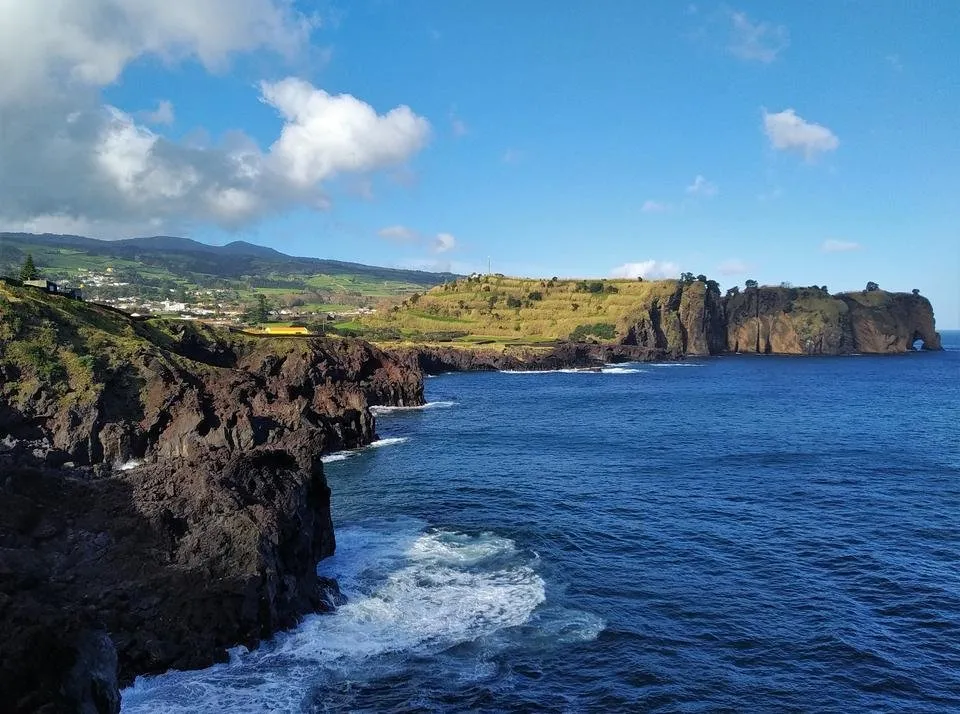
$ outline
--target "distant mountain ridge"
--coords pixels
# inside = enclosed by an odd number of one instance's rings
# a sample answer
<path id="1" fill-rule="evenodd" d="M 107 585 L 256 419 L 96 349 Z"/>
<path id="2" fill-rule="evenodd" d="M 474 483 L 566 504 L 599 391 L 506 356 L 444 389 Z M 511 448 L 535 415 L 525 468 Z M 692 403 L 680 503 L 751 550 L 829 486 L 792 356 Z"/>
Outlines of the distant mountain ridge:
<path id="1" fill-rule="evenodd" d="M 358 263 L 288 255 L 274 249 L 242 241 L 235 241 L 222 246 L 210 245 L 184 237 L 168 236 L 138 237 L 111 241 L 73 235 L 0 232 L 0 267 L 17 263 L 29 252 L 45 249 L 59 250 L 66 249 L 89 255 L 122 260 L 136 260 L 146 264 L 165 268 L 176 274 L 200 274 L 235 280 L 250 276 L 265 276 L 356 275 L 367 279 L 400 282 L 429 287 L 458 278 L 456 274 L 448 272 L 432 272 L 372 266 Z"/>

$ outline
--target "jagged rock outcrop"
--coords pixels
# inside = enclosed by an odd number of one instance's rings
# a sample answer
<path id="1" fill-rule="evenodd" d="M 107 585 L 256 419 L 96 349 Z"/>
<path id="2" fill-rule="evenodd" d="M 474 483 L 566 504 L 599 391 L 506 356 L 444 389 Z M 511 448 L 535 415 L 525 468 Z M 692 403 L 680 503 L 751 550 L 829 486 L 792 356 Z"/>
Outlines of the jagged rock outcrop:
<path id="1" fill-rule="evenodd" d="M 632 361 L 646 362 L 665 359 L 667 355 L 664 351 L 639 346 L 583 343 L 559 343 L 553 346 L 536 349 L 524 347 L 508 347 L 503 350 L 437 346 L 405 348 L 398 351 L 416 361 L 424 374 L 440 374 L 446 372 L 485 371 L 517 371 L 552 370 L 570 368 L 599 368 L 608 363 Z"/>
<path id="2" fill-rule="evenodd" d="M 876 354 L 902 353 L 911 350 L 916 339 L 924 340 L 924 349 L 937 350 L 941 348 L 939 336 L 935 331 L 932 307 L 927 299 L 917 295 L 879 291 L 831 295 L 818 288 L 783 288 L 764 287 L 748 289 L 739 294 L 729 296 L 725 302 L 727 345 L 730 352 L 804 355 L 838 355 L 858 352 Z"/>
<path id="3" fill-rule="evenodd" d="M 942 350 L 940 335 L 936 332 L 933 309 L 928 299 L 923 296 L 905 293 L 863 292 L 859 293 L 844 293 L 836 296 L 848 306 L 854 351 L 862 353 L 900 353 L 912 350 L 917 339 L 923 341 L 922 350 Z"/>
<path id="4" fill-rule="evenodd" d="M 412 356 L 395 357 L 359 340 L 258 338 L 182 323 L 134 320 L 118 312 L 0 284 L 0 545 L 0 690 L 9 711 L 117 711 L 118 687 L 139 674 L 203 666 L 223 658 L 229 645 L 252 645 L 336 597 L 335 585 L 317 579 L 316 561 L 332 553 L 335 543 L 320 453 L 369 443 L 376 435 L 370 404 L 415 405 L 423 402 L 422 377 Z"/>

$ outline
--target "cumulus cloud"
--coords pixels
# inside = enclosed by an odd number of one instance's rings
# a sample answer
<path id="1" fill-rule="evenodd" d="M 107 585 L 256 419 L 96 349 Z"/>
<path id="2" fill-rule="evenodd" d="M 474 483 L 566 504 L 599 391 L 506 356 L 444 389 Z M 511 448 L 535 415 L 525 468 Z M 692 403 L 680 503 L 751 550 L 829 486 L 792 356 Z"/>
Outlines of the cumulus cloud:
<path id="1" fill-rule="evenodd" d="M 691 195 L 702 197 L 714 197 L 718 192 L 718 188 L 716 184 L 707 180 L 701 175 L 697 175 L 691 184 L 686 187 L 686 192 Z"/>
<path id="2" fill-rule="evenodd" d="M 84 87 L 97 88 L 113 83 L 132 60 L 152 55 L 168 63 L 193 56 L 210 70 L 222 70 L 233 54 L 264 48 L 292 57 L 304 47 L 319 20 L 297 12 L 288 0 L 88 0 L 3 0 L 0 34 L 0 104 L 29 102 Z"/>
<path id="3" fill-rule="evenodd" d="M 646 200 L 641 207 L 641 211 L 647 213 L 660 213 L 668 211 L 670 209 L 670 205 L 666 203 L 654 200 Z"/>
<path id="4" fill-rule="evenodd" d="M 435 238 L 433 248 L 434 252 L 439 253 L 444 253 L 453 249 L 456 245 L 456 240 L 454 236 L 448 233 L 440 233 Z"/>
<path id="5" fill-rule="evenodd" d="M 146 123 L 158 125 L 172 125 L 175 120 L 174 106 L 169 100 L 162 100 L 158 103 L 157 110 L 142 112 L 141 115 Z"/>
<path id="6" fill-rule="evenodd" d="M 405 106 L 395 108 L 381 116 L 369 105 L 350 95 L 331 95 L 303 80 L 291 77 L 276 83 L 261 82 L 262 101 L 274 107 L 285 121 L 280 137 L 270 148 L 269 157 L 277 170 L 299 186 L 309 187 L 342 172 L 365 172 L 403 162 L 426 144 L 430 134 L 430 123 Z"/>
<path id="7" fill-rule="evenodd" d="M 260 101 L 274 109 L 283 121 L 279 136 L 267 150 L 239 131 L 215 145 L 172 141 L 145 125 L 170 123 L 174 117 L 172 103 L 162 101 L 155 111 L 141 114 L 143 124 L 121 108 L 101 104 L 100 90 L 120 77 L 127 63 L 149 55 L 169 63 L 192 57 L 211 70 L 222 69 L 234 54 L 264 49 L 292 56 L 306 43 L 317 21 L 296 12 L 288 0 L 157 0 L 50 0 L 41 4 L 27 0 L 0 0 L 4 19 L 0 26 L 0 112 L 5 120 L 0 139 L 0 217 L 6 225 L 84 225 L 98 228 L 97 235 L 111 235 L 120 227 L 131 232 L 172 230 L 194 222 L 212 222 L 230 228 L 297 205 L 321 210 L 329 205 L 322 184 L 337 175 L 352 174 L 361 180 L 379 169 L 401 165 L 429 141 L 430 124 L 404 105 L 382 113 L 349 94 L 332 95 L 296 77 L 260 84 Z"/>
<path id="8" fill-rule="evenodd" d="M 676 277 L 680 271 L 679 266 L 675 263 L 667 261 L 663 262 L 652 259 L 640 262 L 626 263 L 613 269 L 610 273 L 611 277 L 632 279 L 641 278 L 647 279 Z"/>
<path id="9" fill-rule="evenodd" d="M 729 259 L 721 262 L 717 269 L 720 274 L 726 276 L 732 276 L 746 274 L 752 267 L 744 261 L 739 259 Z"/>
<path id="10" fill-rule="evenodd" d="M 858 250 L 862 247 L 859 243 L 833 239 L 826 239 L 821 246 L 821 251 L 829 253 L 844 252 L 848 252 Z"/>
<path id="11" fill-rule="evenodd" d="M 776 113 L 770 113 L 763 109 L 764 130 L 774 148 L 787 151 L 793 150 L 804 154 L 806 160 L 813 160 L 819 154 L 837 149 L 839 145 L 839 139 L 829 128 L 803 119 L 792 108 Z"/>
<path id="12" fill-rule="evenodd" d="M 735 56 L 744 60 L 770 63 L 774 61 L 780 53 L 789 46 L 789 32 L 785 26 L 758 21 L 754 22 L 743 12 L 730 12 L 731 32 L 729 50 Z"/>

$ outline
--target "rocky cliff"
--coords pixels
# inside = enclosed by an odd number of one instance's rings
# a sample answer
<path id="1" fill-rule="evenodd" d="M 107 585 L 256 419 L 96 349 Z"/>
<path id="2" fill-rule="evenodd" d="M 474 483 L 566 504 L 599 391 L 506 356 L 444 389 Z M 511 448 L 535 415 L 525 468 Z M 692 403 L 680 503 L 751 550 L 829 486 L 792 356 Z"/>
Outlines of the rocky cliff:
<path id="1" fill-rule="evenodd" d="M 413 358 L 392 356 L 359 340 L 265 339 L 178 322 L 135 320 L 119 312 L 0 283 L 0 503 L 0 685 L 6 710 L 115 712 L 119 686 L 139 674 L 207 665 L 225 656 L 225 648 L 240 643 L 251 645 L 336 597 L 335 585 L 316 578 L 316 562 L 334 551 L 328 488 L 318 456 L 325 451 L 363 445 L 375 438 L 374 404 L 411 405 L 423 403 L 422 378 Z"/>
<path id="2" fill-rule="evenodd" d="M 880 291 L 845 293 L 833 296 L 818 288 L 763 288 L 748 289 L 725 300 L 726 337 L 727 349 L 732 352 L 805 355 L 835 355 L 857 353 L 886 354 L 907 352 L 913 349 L 915 340 L 923 340 L 923 350 L 941 350 L 939 335 L 935 331 L 932 307 L 927 299 L 918 295 Z"/>
<path id="3" fill-rule="evenodd" d="M 633 345 L 660 351 L 673 358 L 688 356 L 705 356 L 725 351 L 724 318 L 723 303 L 716 283 L 694 282 L 686 285 L 675 281 L 675 290 L 667 296 L 653 294 L 648 302 L 637 309 L 635 313 L 627 318 L 625 332 L 621 340 L 623 345 Z"/>

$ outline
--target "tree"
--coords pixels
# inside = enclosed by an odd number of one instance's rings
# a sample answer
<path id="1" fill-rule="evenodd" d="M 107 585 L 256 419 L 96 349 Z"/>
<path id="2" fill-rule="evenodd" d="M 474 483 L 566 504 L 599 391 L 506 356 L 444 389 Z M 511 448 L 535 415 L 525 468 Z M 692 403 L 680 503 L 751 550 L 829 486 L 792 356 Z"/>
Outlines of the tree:
<path id="1" fill-rule="evenodd" d="M 256 296 L 257 304 L 250 313 L 250 318 L 252 322 L 259 324 L 265 323 L 269 321 L 270 309 L 266 296 L 260 292 Z"/>
<path id="2" fill-rule="evenodd" d="M 703 283 L 707 283 L 707 279 L 706 275 L 702 274 L 700 274 L 696 276 L 696 280 Z"/>
<path id="3" fill-rule="evenodd" d="M 755 280 L 750 279 L 745 281 L 745 287 L 748 289 L 756 289 L 758 286 L 758 282 Z"/>
<path id="4" fill-rule="evenodd" d="M 695 280 L 694 275 L 690 272 L 682 272 L 680 275 L 680 280 L 681 284 L 685 285 L 692 284 Z"/>
<path id="5" fill-rule="evenodd" d="M 24 281 L 29 280 L 36 280 L 40 278 L 40 273 L 35 264 L 33 259 L 32 254 L 28 254 L 20 271 L 20 279 Z"/>
<path id="6" fill-rule="evenodd" d="M 726 295 L 728 297 L 729 297 L 740 294 L 740 290 L 738 286 L 733 286 L 727 290 Z"/>
<path id="7" fill-rule="evenodd" d="M 820 285 L 820 290 L 825 293 L 829 294 L 828 286 L 826 285 L 822 285 L 821 287 Z"/>
<path id="8" fill-rule="evenodd" d="M 920 290 L 915 288 L 912 290 L 912 294 L 915 296 L 919 296 L 920 294 Z"/>
<path id="9" fill-rule="evenodd" d="M 871 281 L 866 284 L 865 290 L 868 292 L 879 291 L 879 285 L 875 282 Z"/>

